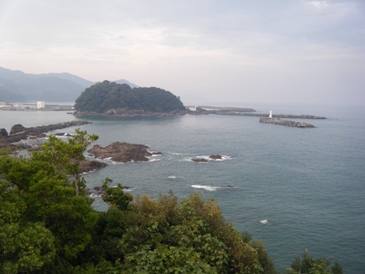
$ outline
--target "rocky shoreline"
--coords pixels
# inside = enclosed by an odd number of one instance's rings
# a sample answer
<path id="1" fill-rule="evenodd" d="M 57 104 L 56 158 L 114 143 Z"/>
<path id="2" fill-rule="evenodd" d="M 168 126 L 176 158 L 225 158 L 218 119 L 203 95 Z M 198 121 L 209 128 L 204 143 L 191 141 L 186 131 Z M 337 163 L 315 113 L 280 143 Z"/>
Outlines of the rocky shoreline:
<path id="1" fill-rule="evenodd" d="M 220 115 L 246 116 L 259 117 L 268 117 L 268 114 L 258 113 L 254 109 L 250 108 L 228 107 L 204 106 L 198 106 L 193 110 L 189 109 L 195 107 L 186 107 L 186 110 L 176 110 L 169 112 L 153 112 L 141 110 L 131 110 L 127 108 L 115 109 L 111 109 L 104 113 L 92 112 L 82 112 L 76 111 L 72 114 L 77 117 L 94 116 L 107 116 L 130 117 L 163 117 L 182 116 L 187 114 L 192 115 L 207 115 L 211 114 Z M 308 115 L 281 114 L 280 114 L 274 114 L 272 118 L 285 118 L 308 119 L 328 119 L 322 116 Z"/>
<path id="2" fill-rule="evenodd" d="M 264 123 L 268 123 L 280 125 L 293 127 L 304 128 L 314 128 L 316 127 L 308 123 L 291 121 L 289 120 L 282 120 L 278 118 L 267 118 L 261 117 L 259 121 L 259 122 Z"/>
<path id="3" fill-rule="evenodd" d="M 92 112 L 82 112 L 76 111 L 72 114 L 77 117 L 94 116 L 108 116 L 129 117 L 164 117 L 181 116 L 190 113 L 190 110 L 186 109 L 187 110 L 176 110 L 169 112 L 155 112 L 140 110 L 118 109 L 111 109 L 104 113 Z"/>

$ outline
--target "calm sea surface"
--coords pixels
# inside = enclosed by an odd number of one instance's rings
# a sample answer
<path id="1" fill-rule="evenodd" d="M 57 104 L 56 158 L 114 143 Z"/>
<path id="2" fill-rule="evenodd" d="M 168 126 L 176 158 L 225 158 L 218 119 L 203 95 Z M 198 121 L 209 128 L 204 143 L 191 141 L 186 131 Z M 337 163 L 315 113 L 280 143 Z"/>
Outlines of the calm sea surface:
<path id="1" fill-rule="evenodd" d="M 288 268 L 293 259 L 306 249 L 315 257 L 324 257 L 340 261 L 348 274 L 364 273 L 365 267 L 365 108 L 351 108 L 259 106 L 254 108 L 259 112 L 267 113 L 271 109 L 276 113 L 323 115 L 329 118 L 325 120 L 303 120 L 315 125 L 315 129 L 303 129 L 259 123 L 257 117 L 221 116 L 188 116 L 165 118 L 120 118 L 86 117 L 94 123 L 80 127 L 101 137 L 96 143 L 105 146 L 115 141 L 121 141 L 148 145 L 151 151 L 162 152 L 162 156 L 152 157 L 150 162 L 121 164 L 110 162 L 108 167 L 85 175 L 90 186 L 99 186 L 106 176 L 125 186 L 134 187 L 133 195 L 146 194 L 156 197 L 161 193 L 166 195 L 170 189 L 179 197 L 186 197 L 195 191 L 207 197 L 214 197 L 220 206 L 227 221 L 233 222 L 240 231 L 249 231 L 255 239 L 262 239 L 278 270 Z M 13 124 L 20 123 L 26 127 L 69 121 L 78 119 L 63 112 L 26 112 L 0 111 L 0 128 L 4 127 L 9 131 Z M 206 157 L 212 154 L 224 155 L 224 160 L 204 163 L 193 163 L 190 159 Z M 100 198 L 95 198 L 94 207 L 99 210 L 107 209 Z M 72 127 L 58 132 L 73 132 Z"/>

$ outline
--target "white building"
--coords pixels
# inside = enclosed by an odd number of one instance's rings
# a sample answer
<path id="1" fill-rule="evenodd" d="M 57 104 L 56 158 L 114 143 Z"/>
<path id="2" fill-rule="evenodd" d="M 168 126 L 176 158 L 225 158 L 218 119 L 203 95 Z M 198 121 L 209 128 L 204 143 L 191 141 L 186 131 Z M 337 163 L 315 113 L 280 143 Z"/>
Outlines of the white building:
<path id="1" fill-rule="evenodd" d="M 45 108 L 45 101 L 37 101 L 37 109 L 40 109 Z"/>

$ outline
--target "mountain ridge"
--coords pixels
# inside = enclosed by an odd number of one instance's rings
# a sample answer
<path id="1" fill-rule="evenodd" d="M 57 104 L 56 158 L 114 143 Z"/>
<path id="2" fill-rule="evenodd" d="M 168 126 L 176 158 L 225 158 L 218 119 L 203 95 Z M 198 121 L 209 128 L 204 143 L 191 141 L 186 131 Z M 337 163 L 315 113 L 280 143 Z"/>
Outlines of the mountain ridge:
<path id="1" fill-rule="evenodd" d="M 75 102 L 75 101 L 85 89 L 96 83 L 67 72 L 59 73 L 27 74 L 19 70 L 12 70 L 0 67 L 0 102 L 32 102 L 36 101 L 59 102 Z M 138 86 L 124 79 L 120 79 L 112 82 L 128 84 L 131 88 L 139 87 Z"/>

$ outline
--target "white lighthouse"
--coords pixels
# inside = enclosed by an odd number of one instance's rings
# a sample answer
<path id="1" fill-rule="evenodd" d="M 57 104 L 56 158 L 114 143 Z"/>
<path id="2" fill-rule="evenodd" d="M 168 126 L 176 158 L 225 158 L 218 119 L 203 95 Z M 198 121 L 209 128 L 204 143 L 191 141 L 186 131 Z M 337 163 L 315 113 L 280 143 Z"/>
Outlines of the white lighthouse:
<path id="1" fill-rule="evenodd" d="M 272 118 L 272 110 L 270 110 L 269 118 Z"/>

